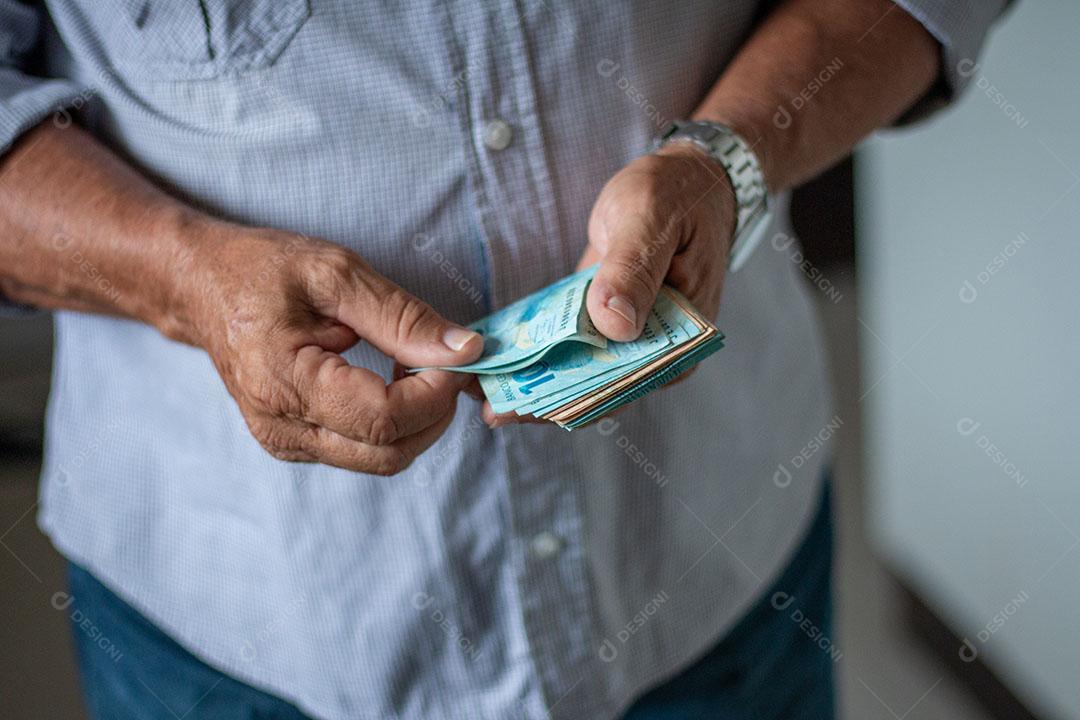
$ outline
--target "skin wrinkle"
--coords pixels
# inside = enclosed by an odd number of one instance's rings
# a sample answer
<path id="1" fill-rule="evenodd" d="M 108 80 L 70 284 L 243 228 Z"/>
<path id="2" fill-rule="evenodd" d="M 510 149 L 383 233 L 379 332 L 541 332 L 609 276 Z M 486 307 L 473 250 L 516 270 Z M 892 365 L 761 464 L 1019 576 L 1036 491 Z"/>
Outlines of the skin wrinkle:
<path id="1" fill-rule="evenodd" d="M 283 454 L 277 442 L 295 443 L 303 436 L 306 451 L 287 450 L 289 456 L 382 475 L 401 469 L 438 438 L 451 420 L 464 380 L 437 371 L 404 378 L 396 365 L 394 385 L 409 384 L 404 394 L 370 390 L 362 398 L 348 395 L 357 384 L 337 378 L 368 372 L 374 389 L 379 376 L 357 367 L 334 372 L 335 391 L 350 401 L 333 409 L 335 427 L 346 426 L 356 405 L 420 430 L 381 448 L 273 413 L 274 405 L 289 406 L 291 393 L 302 393 L 294 379 L 300 350 L 311 345 L 339 354 L 361 338 L 413 366 L 468 363 L 483 351 L 478 336 L 456 354 L 440 343 L 449 323 L 344 248 L 302 235 L 220 221 L 164 193 L 76 125 L 64 129 L 47 121 L 23 135 L 0 161 L 0 288 L 13 300 L 45 307 L 88 311 L 135 319 L 154 326 L 167 337 L 206 350 L 256 438 L 274 455 Z M 727 123 L 752 144 L 771 190 L 779 192 L 826 169 L 873 129 L 896 119 L 929 89 L 938 72 L 939 46 L 918 22 L 886 0 L 787 0 L 773 10 L 738 52 L 692 117 Z M 635 295 L 638 323 L 643 321 L 658 284 L 667 277 L 712 318 L 718 311 L 734 219 L 733 193 L 725 173 L 698 149 L 669 147 L 633 162 L 614 175 L 598 196 L 594 210 L 614 216 L 645 212 L 644 228 L 589 221 L 590 244 L 581 263 L 603 261 L 586 301 L 596 327 L 613 339 L 629 339 L 640 331 L 606 308 L 604 301 L 613 294 Z M 777 128 L 771 118 L 835 58 L 843 59 L 843 69 L 797 111 L 788 127 Z M 619 280 L 619 263 L 649 276 Z M 76 249 L 95 271 L 87 273 L 71 257 Z M 296 408 L 311 409 L 311 395 L 295 400 Z M 57 234 L 72 237 L 71 247 L 58 247 Z M 484 418 L 494 422 L 489 403 L 484 403 Z M 657 261 L 657 242 L 664 243 L 663 261 Z M 108 279 L 108 293 L 94 277 Z M 629 260 L 646 252 L 644 264 Z M 661 227 L 659 238 L 646 228 Z M 434 420 L 438 407 L 449 411 Z"/>

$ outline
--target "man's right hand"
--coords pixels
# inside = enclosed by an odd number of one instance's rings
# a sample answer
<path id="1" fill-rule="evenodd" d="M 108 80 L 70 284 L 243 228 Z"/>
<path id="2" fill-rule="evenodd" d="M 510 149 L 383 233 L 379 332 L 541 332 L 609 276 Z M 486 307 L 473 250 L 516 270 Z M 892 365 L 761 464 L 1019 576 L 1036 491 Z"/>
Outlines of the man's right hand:
<path id="1" fill-rule="evenodd" d="M 276 458 L 319 462 L 368 473 L 398 473 L 439 437 L 452 420 L 458 393 L 473 376 L 430 370 L 407 376 L 395 367 L 395 380 L 388 384 L 371 370 L 350 366 L 339 354 L 362 339 L 406 366 L 449 366 L 473 362 L 483 351 L 480 336 L 444 320 L 430 307 L 375 272 L 360 257 L 339 246 L 285 232 L 244 227 L 214 219 L 162 192 L 77 125 L 62 127 L 47 121 L 23 135 L 0 160 L 0 296 L 44 308 L 59 308 L 121 316 L 152 324 L 168 337 L 206 349 L 257 440 Z M 64 187 L 63 198 L 43 189 Z"/>
<path id="2" fill-rule="evenodd" d="M 362 338 L 404 366 L 456 365 L 475 361 L 483 351 L 482 337 L 444 319 L 429 306 L 374 271 L 362 258 L 340 246 L 288 233 L 220 225 L 192 256 L 182 295 L 192 325 L 183 334 L 207 350 L 256 439 L 272 455 L 282 460 L 318 462 L 372 474 L 389 475 L 402 471 L 443 433 L 454 416 L 457 396 L 473 376 L 442 371 L 426 371 L 410 375 L 398 371 L 388 385 L 373 371 L 349 365 L 340 354 Z"/>

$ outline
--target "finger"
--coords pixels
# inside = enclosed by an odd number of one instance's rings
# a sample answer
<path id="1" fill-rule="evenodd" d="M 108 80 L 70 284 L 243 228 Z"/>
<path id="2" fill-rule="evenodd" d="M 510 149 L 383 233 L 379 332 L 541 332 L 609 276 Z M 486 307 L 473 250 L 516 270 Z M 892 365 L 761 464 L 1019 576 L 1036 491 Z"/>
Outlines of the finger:
<path id="1" fill-rule="evenodd" d="M 441 436 L 453 420 L 454 414 L 453 409 L 422 431 L 384 446 L 376 446 L 359 443 L 326 428 L 314 428 L 305 437 L 304 452 L 321 462 L 343 468 L 365 473 L 386 476 L 398 474 L 408 468 L 415 459 Z"/>
<path id="2" fill-rule="evenodd" d="M 467 386 L 464 388 L 464 392 L 474 399 L 479 401 L 484 400 L 484 393 L 478 377 L 474 376 Z"/>
<path id="3" fill-rule="evenodd" d="M 639 336 L 665 276 L 677 243 L 655 224 L 637 215 L 623 215 L 612 221 L 598 223 L 596 227 L 590 226 L 590 243 L 606 250 L 588 291 L 587 306 L 590 317 L 599 331 L 610 339 L 617 341 L 631 341 Z M 593 239 L 593 231 L 603 236 Z"/>
<path id="4" fill-rule="evenodd" d="M 687 253 L 679 253 L 674 256 L 666 276 L 667 282 L 686 297 L 690 299 L 700 282 L 701 268 L 693 262 Z"/>
<path id="5" fill-rule="evenodd" d="M 586 247 L 585 252 L 579 261 L 575 271 L 583 270 L 602 261 L 603 256 L 601 252 L 591 244 Z"/>
<path id="6" fill-rule="evenodd" d="M 456 396 L 471 379 L 471 375 L 439 371 L 426 371 L 410 375 L 386 385 L 380 377 L 369 370 L 349 365 L 341 356 L 315 346 L 306 346 L 297 353 L 292 382 L 299 398 L 300 414 L 299 419 L 328 429 L 354 441 L 380 446 L 389 445 L 431 426 L 456 406 Z"/>
<path id="7" fill-rule="evenodd" d="M 311 328 L 311 340 L 318 346 L 335 353 L 343 352 L 357 343 L 359 338 L 353 329 L 332 318 L 326 317 L 318 317 Z"/>
<path id="8" fill-rule="evenodd" d="M 711 320 L 715 320 L 719 309 L 725 266 L 695 252 L 686 251 L 675 255 L 665 281 L 680 292 L 704 315 Z"/>
<path id="9" fill-rule="evenodd" d="M 350 257 L 341 263 L 345 266 L 329 274 L 334 279 L 324 287 L 314 287 L 310 289 L 320 311 L 342 322 L 381 351 L 408 367 L 451 366 L 474 362 L 482 353 L 483 341 L 480 335 L 445 319 L 429 305 L 378 274 L 357 257 Z M 326 272 L 319 280 L 325 281 Z"/>

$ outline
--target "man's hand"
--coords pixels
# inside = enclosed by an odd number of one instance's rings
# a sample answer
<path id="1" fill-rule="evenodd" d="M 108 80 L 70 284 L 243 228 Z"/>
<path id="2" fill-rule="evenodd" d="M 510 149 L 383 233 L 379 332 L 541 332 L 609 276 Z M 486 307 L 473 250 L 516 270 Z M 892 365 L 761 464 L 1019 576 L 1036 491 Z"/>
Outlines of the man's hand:
<path id="1" fill-rule="evenodd" d="M 638 338 L 662 284 L 666 282 L 680 291 L 708 318 L 716 318 L 736 219 L 734 194 L 724 169 L 703 151 L 683 142 L 663 147 L 658 153 L 638 158 L 616 174 L 601 191 L 588 222 L 589 246 L 579 263 L 579 268 L 601 263 L 588 291 L 587 306 L 593 323 L 609 340 L 628 341 Z"/>
<path id="2" fill-rule="evenodd" d="M 0 163 L 0 294 L 39 307 L 75 309 L 134 318 L 156 327 L 166 336 L 207 350 L 255 437 L 273 456 L 288 460 L 320 462 L 372 474 L 398 473 L 439 437 L 452 420 L 458 392 L 471 376 L 431 370 L 406 377 L 399 366 L 390 385 L 370 370 L 350 366 L 339 354 L 363 339 L 400 363 L 411 366 L 446 366 L 472 362 L 483 352 L 481 336 L 442 319 L 433 309 L 372 270 L 360 257 L 336 245 L 285 232 L 244 227 L 214 219 L 161 192 L 83 130 L 45 122 L 24 135 Z M 40 188 L 62 186 L 66 189 L 62 203 Z M 81 270 L 75 254 L 95 272 Z"/>
<path id="3" fill-rule="evenodd" d="M 636 159 L 613 176 L 599 194 L 589 219 L 589 246 L 579 262 L 578 269 L 601 263 L 588 289 L 587 306 L 593 324 L 610 340 L 629 341 L 639 337 L 662 284 L 668 283 L 684 294 L 708 319 L 717 317 L 736 215 L 734 194 L 725 170 L 703 151 L 690 144 L 674 143 L 653 154 Z M 483 418 L 492 427 L 513 423 L 542 421 L 513 413 L 495 414 L 489 401 L 483 404 Z"/>
<path id="4" fill-rule="evenodd" d="M 286 233 L 224 226 L 219 241 L 202 245 L 207 255 L 191 259 L 194 279 L 185 293 L 197 327 L 195 341 L 207 350 L 256 439 L 275 457 L 286 460 L 320 462 L 367 473 L 390 475 L 403 470 L 442 434 L 453 418 L 457 394 L 472 376 L 432 370 L 408 376 L 398 371 L 390 385 L 370 370 L 349 365 L 339 354 L 363 339 L 406 366 L 454 365 L 473 361 L 483 352 L 481 336 L 444 320 L 429 306 L 373 271 L 360 257 L 336 245 Z"/>

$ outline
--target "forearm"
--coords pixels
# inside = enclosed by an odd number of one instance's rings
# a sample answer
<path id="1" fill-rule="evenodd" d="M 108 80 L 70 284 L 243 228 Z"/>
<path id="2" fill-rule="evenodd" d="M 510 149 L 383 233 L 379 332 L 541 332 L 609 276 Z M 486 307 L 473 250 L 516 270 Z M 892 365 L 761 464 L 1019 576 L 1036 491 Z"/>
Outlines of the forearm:
<path id="1" fill-rule="evenodd" d="M 939 47 L 931 35 L 915 20 L 889 0 L 787 0 L 776 9 L 746 43 L 695 113 L 695 119 L 715 120 L 730 126 L 751 143 L 762 162 L 767 185 L 775 193 L 809 179 L 847 154 L 857 142 L 873 130 L 893 121 L 928 91 L 939 71 Z"/>
<path id="2" fill-rule="evenodd" d="M 0 293 L 11 299 L 40 307 L 73 309 L 134 318 L 153 325 L 170 337 L 194 343 L 190 309 L 179 282 L 191 271 L 192 259 L 213 221 L 162 192 L 90 136 L 75 126 L 63 129 L 46 122 L 24 135 L 0 162 Z"/>

